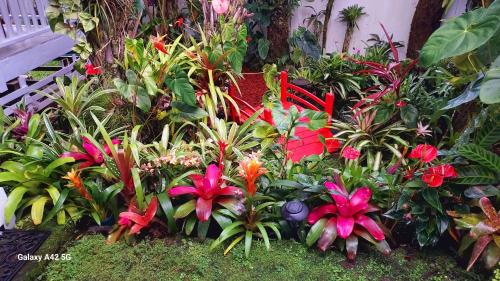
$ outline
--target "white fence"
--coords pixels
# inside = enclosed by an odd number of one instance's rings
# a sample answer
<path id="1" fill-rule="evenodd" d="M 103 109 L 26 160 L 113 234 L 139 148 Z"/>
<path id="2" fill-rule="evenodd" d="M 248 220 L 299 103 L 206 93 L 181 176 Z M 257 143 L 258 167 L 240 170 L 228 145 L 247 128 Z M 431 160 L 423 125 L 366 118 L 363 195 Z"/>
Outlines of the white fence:
<path id="1" fill-rule="evenodd" d="M 0 47 L 5 46 L 30 37 L 40 32 L 47 31 L 49 27 L 47 19 L 45 15 L 45 10 L 48 4 L 48 0 L 0 0 Z"/>

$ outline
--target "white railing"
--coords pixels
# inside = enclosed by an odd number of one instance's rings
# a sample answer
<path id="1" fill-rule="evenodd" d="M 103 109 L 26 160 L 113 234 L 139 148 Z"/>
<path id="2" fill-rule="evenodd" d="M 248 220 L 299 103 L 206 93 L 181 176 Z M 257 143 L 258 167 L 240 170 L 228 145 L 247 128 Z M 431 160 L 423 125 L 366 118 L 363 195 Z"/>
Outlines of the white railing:
<path id="1" fill-rule="evenodd" d="M 48 21 L 45 14 L 45 10 L 48 4 L 48 0 L 0 0 L 0 47 L 8 45 L 30 37 L 39 32 L 48 30 L 49 28 Z"/>

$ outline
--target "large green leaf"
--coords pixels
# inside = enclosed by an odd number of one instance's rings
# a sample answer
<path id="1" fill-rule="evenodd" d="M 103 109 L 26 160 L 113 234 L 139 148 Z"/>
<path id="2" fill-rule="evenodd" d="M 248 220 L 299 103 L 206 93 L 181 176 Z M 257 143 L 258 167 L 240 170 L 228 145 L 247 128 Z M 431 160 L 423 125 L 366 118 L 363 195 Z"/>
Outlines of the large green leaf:
<path id="1" fill-rule="evenodd" d="M 258 52 L 259 56 L 262 60 L 266 59 L 269 50 L 270 44 L 269 40 L 268 40 L 264 38 L 260 38 L 258 41 Z"/>
<path id="2" fill-rule="evenodd" d="M 48 196 L 41 196 L 33 202 L 31 209 L 31 216 L 32 220 L 35 225 L 38 225 L 42 223 L 44 213 L 45 205 L 50 199 Z"/>
<path id="3" fill-rule="evenodd" d="M 171 201 L 167 193 L 163 192 L 159 194 L 158 193 L 157 197 L 160 203 L 160 205 L 166 216 L 168 223 L 168 229 L 170 233 L 174 233 L 177 232 L 177 227 L 175 221 L 174 215 L 175 211 Z"/>
<path id="4" fill-rule="evenodd" d="M 459 154 L 464 157 L 470 160 L 478 163 L 485 167 L 486 167 L 494 171 L 500 171 L 500 157 L 493 153 L 487 150 L 482 147 L 475 144 L 466 144 L 468 145 L 461 146 L 458 150 Z"/>
<path id="5" fill-rule="evenodd" d="M 500 103 L 500 55 L 491 66 L 489 70 L 487 71 L 483 81 L 479 95 L 482 102 L 488 104 Z M 496 48 L 500 48 L 497 45 Z"/>
<path id="6" fill-rule="evenodd" d="M 179 67 L 173 67 L 174 74 L 170 75 L 166 78 L 165 82 L 169 88 L 179 100 L 189 105 L 194 106 L 196 105 L 196 101 L 195 92 L 193 87 L 190 82 L 187 74 Z"/>
<path id="7" fill-rule="evenodd" d="M 433 65 L 443 59 L 463 54 L 475 50 L 492 38 L 500 26 L 500 6 L 497 1 L 487 9 L 481 8 L 466 13 L 461 16 L 448 20 L 445 24 L 432 34 L 424 46 L 421 51 L 420 58 L 421 63 L 425 66 Z"/>
<path id="8" fill-rule="evenodd" d="M 422 191 L 422 196 L 427 203 L 440 212 L 442 212 L 442 206 L 439 199 L 439 194 L 437 190 L 435 189 L 427 188 Z"/>

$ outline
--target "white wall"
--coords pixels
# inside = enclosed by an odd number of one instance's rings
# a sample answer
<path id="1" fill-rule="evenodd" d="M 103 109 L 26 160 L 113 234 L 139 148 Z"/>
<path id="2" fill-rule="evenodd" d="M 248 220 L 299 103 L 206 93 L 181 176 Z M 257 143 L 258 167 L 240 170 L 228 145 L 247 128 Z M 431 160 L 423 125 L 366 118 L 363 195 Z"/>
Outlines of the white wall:
<path id="1" fill-rule="evenodd" d="M 355 4 L 363 7 L 367 15 L 361 17 L 358 22 L 359 30 L 354 31 L 349 50 L 357 49 L 362 50 L 366 46 L 364 42 L 370 38 L 370 34 L 378 34 L 382 38 L 386 38 L 379 23 L 383 23 L 389 33 L 394 35 L 393 39 L 396 41 L 403 41 L 406 45 L 408 41 L 411 24 L 418 0 L 335 0 L 333 9 L 328 29 L 326 52 L 336 52 L 341 51 L 346 28 L 345 24 L 339 21 L 339 12 L 346 7 Z M 301 6 L 295 10 L 291 22 L 291 31 L 295 30 L 299 26 L 304 26 L 303 22 L 305 18 L 309 17 L 313 12 L 310 8 L 304 6 L 309 5 L 315 7 L 316 11 L 324 10 L 328 0 L 315 0 L 311 3 L 303 0 Z M 406 53 L 406 47 L 399 50 L 403 57 Z"/>

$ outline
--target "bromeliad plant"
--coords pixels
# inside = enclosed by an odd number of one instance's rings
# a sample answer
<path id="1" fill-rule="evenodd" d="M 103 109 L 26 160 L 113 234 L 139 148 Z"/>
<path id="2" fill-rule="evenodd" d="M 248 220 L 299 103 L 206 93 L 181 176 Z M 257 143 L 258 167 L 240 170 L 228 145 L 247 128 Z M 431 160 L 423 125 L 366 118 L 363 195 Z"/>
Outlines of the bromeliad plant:
<path id="1" fill-rule="evenodd" d="M 354 62 L 367 68 L 356 73 L 358 74 L 369 75 L 377 78 L 378 82 L 375 86 L 369 88 L 367 91 L 371 93 L 367 97 L 363 98 L 351 108 L 359 114 L 381 103 L 385 99 L 391 100 L 397 102 L 400 98 L 400 88 L 406 77 L 416 64 L 417 60 L 412 60 L 408 62 L 400 60 L 398 52 L 391 38 L 383 25 L 382 27 L 389 43 L 392 52 L 393 60 L 385 64 L 367 61 L 361 61 L 356 59 L 352 59 Z"/>
<path id="2" fill-rule="evenodd" d="M 365 214 L 380 210 L 369 203 L 372 195 L 371 190 L 367 187 L 362 187 L 355 190 L 349 194 L 338 176 L 336 176 L 337 182 L 325 182 L 325 186 L 333 199 L 333 203 L 329 203 L 318 207 L 312 210 L 307 219 L 308 222 L 312 227 L 306 238 L 306 245 L 311 246 L 317 242 L 318 248 L 322 251 L 326 251 L 336 240 L 337 236 L 345 240 L 341 247 L 346 249 L 348 259 L 352 260 L 355 259 L 358 245 L 358 236 L 375 245 L 378 250 L 387 255 L 391 250 L 385 239 L 384 232 L 377 222 Z"/>
<path id="3" fill-rule="evenodd" d="M 233 186 L 227 186 L 223 178 L 222 170 L 215 164 L 212 164 L 207 167 L 205 175 L 197 174 L 189 176 L 195 186 L 177 186 L 167 191 L 170 197 L 178 197 L 184 195 L 189 195 L 194 197 L 181 205 L 175 210 L 174 218 L 179 219 L 188 217 L 185 221 L 184 229 L 187 235 L 191 233 L 198 219 L 198 236 L 205 237 L 212 217 L 219 223 L 220 211 L 215 209 L 215 205 L 220 205 L 226 210 L 235 215 L 239 215 L 244 211 L 244 206 L 240 199 L 243 194 L 240 188 Z M 190 216 L 195 210 L 196 216 Z"/>
<path id="4" fill-rule="evenodd" d="M 244 158 L 240 163 L 239 170 L 240 176 L 245 180 L 246 194 L 246 205 L 245 212 L 238 216 L 232 214 L 228 214 L 229 220 L 222 226 L 223 230 L 217 239 L 211 244 L 210 249 L 215 249 L 228 239 L 235 237 L 225 250 L 224 255 L 228 254 L 234 247 L 244 239 L 246 258 L 250 255 L 253 236 L 263 240 L 267 249 L 270 250 L 270 242 L 268 230 L 272 230 L 278 239 L 281 239 L 281 234 L 279 230 L 279 225 L 275 222 L 278 217 L 272 212 L 272 208 L 278 206 L 272 197 L 255 194 L 257 190 L 255 181 L 262 175 L 266 173 L 266 169 L 262 167 L 262 163 L 259 158 L 260 153 L 252 153 Z"/>
<path id="5" fill-rule="evenodd" d="M 483 213 L 479 214 L 469 213 L 471 214 L 462 214 L 455 211 L 448 211 L 448 215 L 453 217 L 458 229 L 470 229 L 469 233 L 463 236 L 460 244 L 459 253 L 462 255 L 467 248 L 474 244 L 469 262 L 466 270 L 470 270 L 477 260 L 482 257 L 487 268 L 491 268 L 497 265 L 500 260 L 500 218 L 488 197 L 483 197 L 479 199 L 478 204 Z"/>

